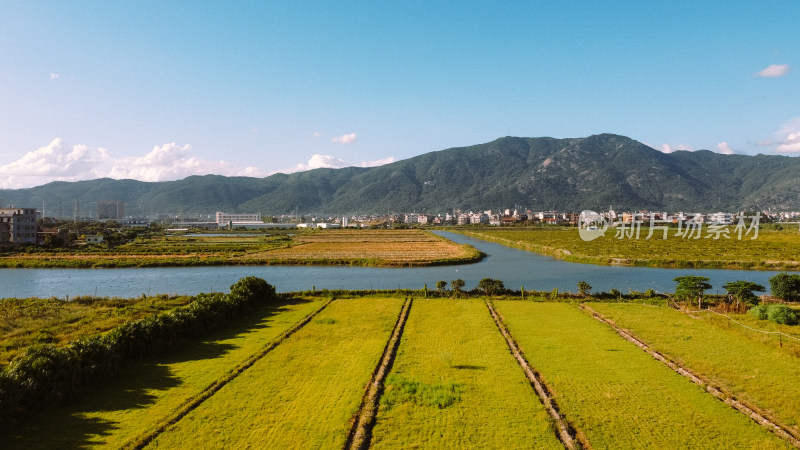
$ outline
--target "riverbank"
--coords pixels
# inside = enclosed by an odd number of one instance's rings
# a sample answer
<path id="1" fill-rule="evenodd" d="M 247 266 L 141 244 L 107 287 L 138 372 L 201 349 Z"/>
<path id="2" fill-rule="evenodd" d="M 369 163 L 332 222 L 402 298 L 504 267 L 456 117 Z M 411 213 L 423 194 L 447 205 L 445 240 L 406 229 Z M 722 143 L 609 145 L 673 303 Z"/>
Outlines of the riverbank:
<path id="1" fill-rule="evenodd" d="M 52 250 L 41 249 L 0 255 L 0 268 L 121 268 L 290 265 L 313 266 L 416 267 L 475 263 L 484 258 L 485 254 L 466 244 L 459 244 L 425 231 L 415 230 L 319 230 L 291 236 L 282 235 L 278 236 L 165 236 L 146 240 L 138 239 L 134 242 L 116 247 L 102 246 Z"/>
<path id="2" fill-rule="evenodd" d="M 582 241 L 576 228 L 553 227 L 547 228 L 504 229 L 483 229 L 476 231 L 453 229 L 449 231 L 513 248 L 529 251 L 569 262 L 600 265 L 642 267 L 708 269 L 788 271 L 800 271 L 800 236 L 797 232 L 784 230 L 761 230 L 757 239 L 744 238 L 740 240 L 733 236 L 729 239 L 683 239 L 670 234 L 667 239 L 661 239 L 658 232 L 650 239 L 645 239 L 648 233 L 646 229 L 642 231 L 640 239 L 615 239 L 611 234 L 592 241 Z"/>

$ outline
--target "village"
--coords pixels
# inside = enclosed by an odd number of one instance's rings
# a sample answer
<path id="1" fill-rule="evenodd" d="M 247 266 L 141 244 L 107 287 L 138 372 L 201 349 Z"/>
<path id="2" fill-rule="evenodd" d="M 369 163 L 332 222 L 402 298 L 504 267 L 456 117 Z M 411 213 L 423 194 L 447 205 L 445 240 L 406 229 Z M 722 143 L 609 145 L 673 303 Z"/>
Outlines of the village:
<path id="1" fill-rule="evenodd" d="M 70 232 L 82 235 L 81 243 L 96 244 L 104 242 L 103 233 L 91 233 L 99 227 L 90 224 L 104 224 L 103 229 L 128 229 L 158 227 L 174 232 L 197 230 L 231 230 L 341 228 L 401 228 L 427 226 L 504 226 L 547 225 L 575 226 L 579 224 L 581 212 L 523 210 L 519 208 L 499 210 L 467 211 L 457 209 L 443 213 L 405 213 L 333 215 L 316 214 L 300 215 L 296 214 L 266 215 L 259 213 L 232 213 L 217 211 L 214 216 L 186 217 L 182 215 L 161 215 L 154 217 L 137 217 L 125 215 L 125 203 L 115 200 L 97 202 L 97 209 L 86 216 L 76 214 L 72 217 L 60 218 L 43 217 L 43 211 L 28 207 L 0 207 L 0 245 L 43 244 L 68 241 Z M 782 212 L 763 211 L 757 212 L 668 213 L 644 210 L 618 212 L 610 208 L 597 214 L 611 226 L 622 224 L 640 224 L 645 226 L 654 224 L 679 226 L 686 224 L 733 225 L 739 217 L 751 219 L 757 216 L 760 223 L 800 223 L 800 211 Z"/>

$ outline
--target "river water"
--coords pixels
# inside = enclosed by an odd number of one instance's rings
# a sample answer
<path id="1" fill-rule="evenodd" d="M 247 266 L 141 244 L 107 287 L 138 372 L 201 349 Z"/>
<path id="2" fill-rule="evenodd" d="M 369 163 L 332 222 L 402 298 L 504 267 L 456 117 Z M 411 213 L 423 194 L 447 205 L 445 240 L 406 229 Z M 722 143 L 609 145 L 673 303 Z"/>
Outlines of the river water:
<path id="1" fill-rule="evenodd" d="M 652 289 L 661 292 L 673 292 L 675 286 L 674 277 L 685 275 L 697 275 L 709 277 L 713 286 L 709 293 L 723 293 L 722 285 L 729 281 L 746 280 L 769 286 L 768 278 L 779 272 L 702 269 L 671 269 L 601 266 L 566 262 L 529 252 L 510 248 L 449 232 L 436 232 L 458 243 L 469 243 L 489 256 L 476 264 L 415 268 L 384 268 L 328 266 L 240 266 L 118 269 L 0 269 L 0 297 L 59 297 L 85 295 L 132 297 L 144 294 L 195 294 L 203 292 L 228 292 L 230 286 L 240 278 L 251 275 L 263 278 L 283 292 L 317 289 L 421 289 L 426 283 L 429 289 L 435 289 L 436 282 L 463 279 L 468 290 L 474 288 L 480 279 L 488 277 L 502 280 L 507 288 L 518 290 L 523 286 L 527 290 L 550 290 L 557 288 L 561 291 L 577 292 L 577 282 L 587 281 L 595 292 L 617 289 L 624 293 Z"/>

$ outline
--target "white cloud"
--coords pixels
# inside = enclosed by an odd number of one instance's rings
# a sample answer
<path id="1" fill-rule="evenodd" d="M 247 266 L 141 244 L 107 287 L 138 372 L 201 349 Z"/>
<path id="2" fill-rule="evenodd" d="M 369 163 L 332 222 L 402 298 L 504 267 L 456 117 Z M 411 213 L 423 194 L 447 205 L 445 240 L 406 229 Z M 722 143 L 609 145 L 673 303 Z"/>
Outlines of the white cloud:
<path id="1" fill-rule="evenodd" d="M 50 76 L 50 80 L 55 80 L 59 78 L 60 78 L 61 75 L 57 73 L 51 73 Z"/>
<path id="2" fill-rule="evenodd" d="M 16 161 L 0 166 L 0 186 L 13 189 L 37 186 L 53 181 L 78 181 L 105 177 L 137 179 L 143 181 L 161 181 L 181 179 L 191 175 L 217 174 L 231 176 L 249 176 L 258 177 L 267 175 L 255 167 L 241 167 L 226 161 L 209 161 L 191 156 L 191 147 L 187 145 L 182 146 L 172 143 L 154 147 L 152 151 L 141 157 L 113 158 L 110 152 L 103 148 L 93 148 L 83 145 L 70 146 L 58 137 L 48 145 L 37 150 L 29 152 Z"/>
<path id="3" fill-rule="evenodd" d="M 349 134 L 345 134 L 341 136 L 332 138 L 331 141 L 334 142 L 345 144 L 350 144 L 356 141 L 357 139 L 356 133 L 351 133 Z"/>
<path id="4" fill-rule="evenodd" d="M 281 171 L 283 173 L 291 173 L 323 168 L 363 167 L 374 167 L 391 163 L 397 160 L 393 157 L 389 157 L 377 160 L 369 161 L 363 161 L 357 164 L 351 163 L 335 156 L 329 155 L 314 154 L 306 163 L 299 163 L 293 168 Z"/>
<path id="5" fill-rule="evenodd" d="M 144 181 L 160 181 L 181 179 L 191 175 L 202 175 L 211 174 L 231 176 L 265 176 L 258 168 L 250 166 L 242 168 L 232 163 L 221 160 L 215 161 L 205 160 L 191 156 L 191 145 L 179 146 L 175 143 L 170 143 L 155 147 L 144 157 L 124 158 L 117 160 L 111 170 L 110 177 L 115 178 L 129 178 Z"/>
<path id="6" fill-rule="evenodd" d="M 662 151 L 664 153 L 671 153 L 675 151 L 683 150 L 688 151 L 694 151 L 695 149 L 689 145 L 683 144 L 679 144 L 674 146 L 667 143 L 663 143 L 660 147 L 657 147 L 650 145 L 654 149 Z"/>
<path id="7" fill-rule="evenodd" d="M 321 133 L 319 131 L 315 131 L 314 133 L 313 131 L 313 136 L 317 138 L 321 137 Z"/>
<path id="8" fill-rule="evenodd" d="M 780 153 L 796 153 L 800 152 L 800 116 L 785 123 L 774 135 L 772 139 L 778 145 L 773 151 Z"/>
<path id="9" fill-rule="evenodd" d="M 393 157 L 389 157 L 381 159 L 372 161 L 362 161 L 359 166 L 362 167 L 374 167 L 381 166 L 383 165 L 392 163 L 396 161 L 397 160 Z"/>
<path id="10" fill-rule="evenodd" d="M 735 153 L 733 149 L 731 148 L 727 142 L 723 141 L 718 143 L 717 146 L 718 153 L 724 154 L 726 155 L 730 155 Z"/>
<path id="11" fill-rule="evenodd" d="M 70 146 L 61 139 L 57 137 L 48 145 L 27 153 L 17 160 L 8 164 L 0 166 L 0 184 L 7 188 L 15 188 L 30 187 L 56 180 L 73 181 L 104 177 L 103 171 L 98 169 L 111 159 L 108 150 L 101 148 L 93 148 L 83 145 Z"/>
<path id="12" fill-rule="evenodd" d="M 782 77 L 786 75 L 791 71 L 791 67 L 787 64 L 772 64 L 766 68 L 754 74 L 754 76 L 759 77 L 764 77 L 775 78 Z"/>

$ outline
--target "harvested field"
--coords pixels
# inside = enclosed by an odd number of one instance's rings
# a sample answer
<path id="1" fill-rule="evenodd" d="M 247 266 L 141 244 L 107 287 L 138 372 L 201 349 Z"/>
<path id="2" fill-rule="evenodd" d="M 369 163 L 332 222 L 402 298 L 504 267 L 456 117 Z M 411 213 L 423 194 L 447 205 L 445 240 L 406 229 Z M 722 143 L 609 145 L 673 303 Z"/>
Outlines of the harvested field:
<path id="1" fill-rule="evenodd" d="M 253 258 L 262 258 L 270 263 L 293 264 L 320 264 L 324 263 L 387 266 L 416 266 L 476 261 L 482 257 L 479 251 L 468 245 L 460 245 L 426 232 L 417 230 L 361 230 L 357 231 L 343 230 L 331 230 L 329 231 L 318 231 L 298 237 L 292 246 L 254 255 Z"/>

